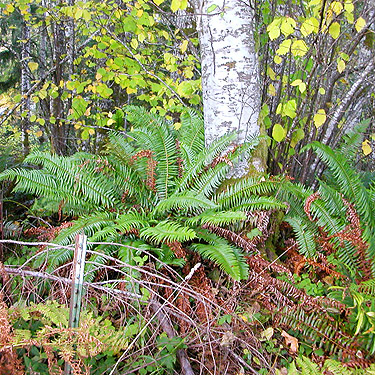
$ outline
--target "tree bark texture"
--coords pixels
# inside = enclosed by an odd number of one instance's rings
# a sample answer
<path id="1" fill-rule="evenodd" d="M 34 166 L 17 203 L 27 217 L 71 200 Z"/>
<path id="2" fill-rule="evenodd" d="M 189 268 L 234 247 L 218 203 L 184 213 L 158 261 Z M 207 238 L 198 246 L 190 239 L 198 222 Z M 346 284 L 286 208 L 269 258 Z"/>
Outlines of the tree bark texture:
<path id="1" fill-rule="evenodd" d="M 29 135 L 28 133 L 29 129 L 30 107 L 30 99 L 27 95 L 31 85 L 30 82 L 30 74 L 28 64 L 30 61 L 30 28 L 24 20 L 22 26 L 22 36 L 21 59 L 21 94 L 24 99 L 21 106 L 22 117 L 21 122 L 21 127 L 23 147 L 23 154 L 26 156 L 30 151 Z"/>
<path id="2" fill-rule="evenodd" d="M 260 109 L 260 85 L 258 61 L 254 40 L 254 10 L 249 3 L 238 0 L 222 0 L 213 2 L 205 0 L 196 0 L 195 6 L 201 51 L 202 81 L 206 144 L 210 144 L 215 139 L 229 132 L 235 132 L 239 135 L 236 143 L 240 144 L 259 134 L 258 116 Z M 240 177 L 247 173 L 248 161 L 242 161 L 232 177 Z M 218 5 L 211 13 L 206 12 L 212 4 Z"/>

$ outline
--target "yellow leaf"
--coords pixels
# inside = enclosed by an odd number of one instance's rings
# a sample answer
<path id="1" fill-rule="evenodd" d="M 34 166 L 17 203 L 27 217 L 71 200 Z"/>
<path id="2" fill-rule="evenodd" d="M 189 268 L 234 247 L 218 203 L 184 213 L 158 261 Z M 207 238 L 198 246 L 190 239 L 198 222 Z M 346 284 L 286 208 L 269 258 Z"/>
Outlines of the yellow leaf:
<path id="1" fill-rule="evenodd" d="M 267 31 L 270 39 L 272 40 L 277 39 L 280 35 L 280 27 L 282 19 L 280 18 L 275 18 L 270 25 L 267 26 Z"/>
<path id="2" fill-rule="evenodd" d="M 35 134 L 37 137 L 41 137 L 43 134 L 44 133 L 40 130 L 35 133 Z"/>
<path id="3" fill-rule="evenodd" d="M 188 45 L 188 40 L 184 40 L 181 44 L 180 47 L 181 53 L 185 53 L 187 49 Z"/>
<path id="4" fill-rule="evenodd" d="M 270 84 L 268 87 L 268 94 L 271 96 L 276 96 L 276 90 L 273 84 Z"/>
<path id="5" fill-rule="evenodd" d="M 290 335 L 286 332 L 283 330 L 281 335 L 285 338 L 285 344 L 290 347 L 289 348 L 291 353 L 297 353 L 299 344 L 298 343 L 298 339 Z"/>
<path id="6" fill-rule="evenodd" d="M 283 61 L 281 57 L 279 55 L 275 55 L 274 60 L 275 64 L 279 64 Z"/>
<path id="7" fill-rule="evenodd" d="M 344 61 L 345 60 L 339 59 L 338 58 L 337 65 L 337 69 L 339 73 L 342 73 L 345 69 L 346 65 Z"/>
<path id="8" fill-rule="evenodd" d="M 344 4 L 344 8 L 346 12 L 351 13 L 354 11 L 354 6 L 352 2 L 347 0 Z"/>
<path id="9" fill-rule="evenodd" d="M 291 50 L 292 54 L 295 56 L 303 56 L 307 53 L 308 49 L 307 45 L 306 45 L 305 41 L 301 40 L 295 40 L 292 45 Z"/>
<path id="10" fill-rule="evenodd" d="M 94 135 L 95 134 L 95 130 L 91 128 L 89 130 L 88 128 L 88 132 L 90 135 Z"/>
<path id="11" fill-rule="evenodd" d="M 28 66 L 31 72 L 33 72 L 38 69 L 39 64 L 35 62 L 30 62 L 29 61 Z"/>
<path id="12" fill-rule="evenodd" d="M 362 149 L 363 153 L 365 156 L 369 155 L 372 151 L 372 150 L 369 140 L 366 139 L 366 140 L 362 142 Z"/>
<path id="13" fill-rule="evenodd" d="M 141 32 L 138 36 L 138 40 L 141 44 L 146 38 L 146 35 L 148 34 L 146 34 L 142 32 L 142 34 Z"/>
<path id="14" fill-rule="evenodd" d="M 325 123 L 326 119 L 326 113 L 324 109 L 319 109 L 317 113 L 314 116 L 314 123 L 317 128 L 318 128 Z"/>
<path id="15" fill-rule="evenodd" d="M 351 12 L 347 12 L 346 10 L 345 15 L 345 16 L 347 20 L 350 24 L 353 24 L 354 22 L 354 14 Z"/>
<path id="16" fill-rule="evenodd" d="M 319 87 L 319 93 L 322 95 L 324 95 L 326 91 L 325 90 L 322 86 L 320 89 Z"/>
<path id="17" fill-rule="evenodd" d="M 126 90 L 127 94 L 137 93 L 137 89 L 134 89 L 130 87 L 127 87 Z"/>
<path id="18" fill-rule="evenodd" d="M 182 124 L 178 122 L 176 123 L 174 123 L 174 127 L 177 131 L 178 130 L 181 128 Z"/>
<path id="19" fill-rule="evenodd" d="M 366 25 L 366 21 L 361 17 L 359 17 L 356 22 L 355 25 L 355 27 L 357 31 L 358 32 L 362 31 L 362 30 Z"/>
<path id="20" fill-rule="evenodd" d="M 302 84 L 302 80 L 298 79 L 294 80 L 291 84 L 291 86 L 299 86 L 300 84 L 301 82 Z"/>
<path id="21" fill-rule="evenodd" d="M 280 29 L 282 33 L 286 36 L 287 36 L 291 35 L 294 31 L 296 26 L 296 23 L 294 19 L 290 17 L 285 17 L 282 21 Z"/>
<path id="22" fill-rule="evenodd" d="M 136 15 L 138 18 L 142 17 L 143 13 L 143 9 L 139 9 L 136 14 Z"/>
<path id="23" fill-rule="evenodd" d="M 276 80 L 276 74 L 269 65 L 267 68 L 267 73 L 271 80 Z"/>
<path id="24" fill-rule="evenodd" d="M 338 15 L 342 12 L 343 8 L 343 4 L 342 6 L 341 2 L 335 1 L 333 3 L 332 1 L 331 7 L 333 11 L 336 15 Z"/>
<path id="25" fill-rule="evenodd" d="M 275 52 L 279 55 L 284 55 L 288 53 L 290 49 L 292 43 L 291 39 L 285 39 L 280 45 L 277 51 Z"/>
<path id="26" fill-rule="evenodd" d="M 7 4 L 6 7 L 6 12 L 8 13 L 12 13 L 14 10 L 15 9 L 13 5 L 11 4 Z"/>
<path id="27" fill-rule="evenodd" d="M 181 1 L 179 0 L 172 0 L 171 5 L 171 9 L 174 13 L 175 12 L 180 9 L 181 3 Z"/>
<path id="28" fill-rule="evenodd" d="M 319 22 L 315 17 L 311 17 L 311 18 L 305 20 L 302 24 L 300 30 L 302 35 L 305 37 L 312 33 L 312 32 L 317 33 L 319 29 Z"/>
<path id="29" fill-rule="evenodd" d="M 274 333 L 274 331 L 273 327 L 269 327 L 262 332 L 261 333 L 261 337 L 267 340 L 270 340 L 272 337 Z"/>
<path id="30" fill-rule="evenodd" d="M 131 45 L 133 49 L 137 49 L 137 48 L 139 44 L 137 40 L 138 39 L 135 39 L 133 38 L 130 43 L 130 45 Z"/>
<path id="31" fill-rule="evenodd" d="M 300 92 L 302 93 L 306 91 L 306 87 L 307 87 L 305 83 L 303 82 L 301 82 L 298 86 Z"/>
<path id="32" fill-rule="evenodd" d="M 333 37 L 331 38 L 337 39 L 340 34 L 340 29 L 341 31 L 340 24 L 338 22 L 334 22 L 330 25 L 329 30 L 329 34 Z"/>

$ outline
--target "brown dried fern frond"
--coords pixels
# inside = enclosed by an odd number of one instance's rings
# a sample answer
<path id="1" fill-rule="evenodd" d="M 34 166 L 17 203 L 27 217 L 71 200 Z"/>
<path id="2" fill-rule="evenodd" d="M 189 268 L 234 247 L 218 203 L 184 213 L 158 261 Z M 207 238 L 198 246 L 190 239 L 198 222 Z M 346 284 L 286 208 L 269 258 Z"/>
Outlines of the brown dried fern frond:
<path id="1" fill-rule="evenodd" d="M 3 296 L 0 291 L 0 374 L 5 375 L 24 375 L 24 367 L 21 361 L 18 357 L 12 345 L 13 336 L 12 331 L 12 327 L 8 319 L 8 312 L 6 304 L 3 300 Z"/>
<path id="2" fill-rule="evenodd" d="M 206 229 L 220 237 L 224 238 L 236 245 L 244 250 L 249 253 L 255 253 L 253 252 L 260 253 L 257 249 L 254 244 L 252 244 L 250 240 L 247 240 L 242 237 L 236 233 L 228 229 L 225 229 L 214 225 L 208 224 L 203 224 L 201 228 Z"/>
<path id="3" fill-rule="evenodd" d="M 183 248 L 181 243 L 177 241 L 174 241 L 166 244 L 173 252 L 177 258 L 181 258 L 187 261 L 187 254 L 185 249 Z"/>
<path id="4" fill-rule="evenodd" d="M 155 192 L 156 190 L 156 177 L 155 179 L 156 174 L 155 169 L 157 165 L 157 161 L 153 158 L 154 154 L 154 152 L 150 150 L 141 150 L 131 157 L 132 160 L 137 160 L 143 158 L 147 158 L 147 169 L 146 174 L 147 172 L 146 186 L 151 190 Z"/>
<path id="5" fill-rule="evenodd" d="M 314 221 L 313 217 L 311 215 L 311 206 L 313 202 L 320 198 L 320 193 L 318 192 L 316 192 L 307 197 L 304 206 L 304 210 L 310 221 Z"/>

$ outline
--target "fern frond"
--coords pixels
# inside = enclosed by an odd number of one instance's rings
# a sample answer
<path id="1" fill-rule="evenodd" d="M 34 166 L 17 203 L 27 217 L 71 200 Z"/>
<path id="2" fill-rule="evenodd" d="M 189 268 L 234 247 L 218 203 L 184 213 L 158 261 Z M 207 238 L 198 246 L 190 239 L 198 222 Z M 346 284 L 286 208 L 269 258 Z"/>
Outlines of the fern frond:
<path id="1" fill-rule="evenodd" d="M 166 243 L 175 241 L 182 242 L 188 241 L 196 238 L 196 234 L 194 230 L 190 228 L 184 227 L 175 222 L 169 221 L 164 221 L 159 223 L 155 226 L 141 229 L 140 234 L 140 238 L 159 244 L 162 243 Z"/>
<path id="2" fill-rule="evenodd" d="M 98 206 L 112 207 L 116 200 L 115 193 L 110 182 L 105 176 L 99 173 L 92 173 L 95 167 L 91 165 L 89 161 L 95 157 L 90 155 L 89 159 L 83 159 L 83 157 L 88 157 L 87 154 L 79 154 L 73 157 L 62 157 L 41 152 L 36 152 L 29 155 L 24 161 L 28 163 L 41 164 L 55 179 L 64 190 L 68 189 L 73 197 L 80 197 L 84 200 Z M 80 163 L 84 160 L 83 164 Z"/>
<path id="3" fill-rule="evenodd" d="M 255 195 L 262 195 L 271 193 L 277 190 L 283 182 L 280 180 L 267 180 L 262 177 L 256 178 L 251 177 L 242 179 L 236 183 L 228 187 L 226 191 L 222 192 L 214 198 L 219 205 L 222 209 L 230 209 L 234 207 L 239 207 L 242 203 L 242 201 L 252 197 Z"/>
<path id="4" fill-rule="evenodd" d="M 298 365 L 301 369 L 301 375 L 317 375 L 322 374 L 320 370 L 318 365 L 311 361 L 308 357 L 302 356 L 302 358 L 297 356 L 296 361 Z"/>
<path id="5" fill-rule="evenodd" d="M 157 163 L 156 188 L 160 199 L 164 199 L 168 197 L 169 193 L 174 190 L 174 181 L 178 176 L 177 153 L 176 148 L 175 139 L 169 131 L 165 124 L 152 130 L 144 128 L 145 129 L 137 129 L 132 132 L 132 136 L 136 139 L 139 145 L 145 145 L 145 149 L 148 149 L 154 152 Z"/>
<path id="6" fill-rule="evenodd" d="M 207 224 L 222 226 L 224 226 L 243 221 L 247 220 L 247 214 L 243 211 L 220 211 L 218 212 L 210 210 L 207 210 L 199 215 L 192 218 L 187 219 L 186 222 L 192 225 Z"/>
<path id="7" fill-rule="evenodd" d="M 280 324 L 284 325 L 290 329 L 298 329 L 302 337 L 304 337 L 307 342 L 317 344 L 331 354 L 344 350 L 347 351 L 351 350 L 354 338 L 347 335 L 338 329 L 336 325 L 331 323 L 331 320 L 323 313 L 306 313 L 303 309 L 303 307 L 298 307 L 297 309 L 293 308 L 285 308 L 281 314 L 280 320 Z"/>
<path id="8" fill-rule="evenodd" d="M 179 138 L 182 144 L 187 146 L 186 149 L 190 150 L 190 156 L 188 160 L 190 161 L 196 158 L 196 157 L 205 147 L 204 132 L 203 119 L 201 114 L 196 111 L 192 109 L 188 109 L 181 113 L 181 127 L 179 130 Z"/>
<path id="9" fill-rule="evenodd" d="M 348 200 L 355 204 L 356 208 L 365 221 L 371 220 L 371 205 L 367 190 L 364 187 L 360 179 L 359 174 L 354 171 L 347 161 L 345 157 L 338 152 L 325 145 L 318 142 L 313 142 L 304 149 L 313 149 L 321 160 L 326 164 L 331 171 L 335 180 Z"/>
<path id="10" fill-rule="evenodd" d="M 306 225 L 302 221 L 299 217 L 288 217 L 284 220 L 291 225 L 295 234 L 296 238 L 299 248 L 300 253 L 305 256 L 310 257 L 314 257 L 316 254 L 316 246 L 314 237 L 314 233 L 310 232 Z"/>
<path id="11" fill-rule="evenodd" d="M 191 213 L 196 212 L 194 213 L 200 212 L 205 209 L 211 209 L 217 207 L 215 203 L 208 199 L 203 196 L 191 191 L 186 191 L 186 192 L 173 195 L 166 199 L 161 201 L 155 208 L 153 212 L 155 214 L 163 214 L 171 210 L 186 210 L 186 212 Z"/>
<path id="12" fill-rule="evenodd" d="M 236 138 L 236 134 L 228 134 L 214 141 L 208 148 L 204 148 L 197 156 L 190 166 L 187 167 L 182 178 L 177 181 L 176 192 L 180 192 L 185 190 L 191 187 L 195 182 L 197 177 L 203 172 L 204 168 L 212 162 L 215 157 L 219 155 L 226 150 L 229 146 Z"/>
<path id="13" fill-rule="evenodd" d="M 234 210 L 259 211 L 270 210 L 284 210 L 288 208 L 288 205 L 279 201 L 279 200 L 271 196 L 270 197 L 262 196 L 257 196 L 253 196 L 242 200 L 240 205 L 231 207 Z"/>
<path id="14" fill-rule="evenodd" d="M 219 237 L 212 233 L 199 233 L 199 237 L 205 240 L 208 244 L 197 243 L 190 246 L 193 250 L 199 253 L 202 257 L 210 259 L 216 262 L 222 269 L 236 280 L 239 280 L 247 278 L 248 272 L 248 267 L 242 253 L 224 239 Z"/>
<path id="15" fill-rule="evenodd" d="M 329 371 L 332 375 L 353 375 L 353 371 L 347 367 L 344 366 L 339 362 L 332 359 L 327 359 L 324 364 L 323 368 L 325 371 Z"/>

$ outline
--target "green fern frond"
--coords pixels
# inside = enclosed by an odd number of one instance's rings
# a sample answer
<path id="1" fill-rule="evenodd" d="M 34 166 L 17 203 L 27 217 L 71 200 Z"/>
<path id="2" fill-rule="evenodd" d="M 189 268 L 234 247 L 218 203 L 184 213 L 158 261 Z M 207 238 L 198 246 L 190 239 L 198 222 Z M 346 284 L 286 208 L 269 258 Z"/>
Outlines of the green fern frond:
<path id="1" fill-rule="evenodd" d="M 122 134 L 114 132 L 110 132 L 108 136 L 110 140 L 106 146 L 106 153 L 111 155 L 115 157 L 119 162 L 124 164 L 129 165 L 131 161 L 131 156 L 137 151 L 130 142 L 129 139 Z"/>
<path id="2" fill-rule="evenodd" d="M 238 182 L 228 187 L 226 191 L 219 193 L 215 198 L 215 200 L 219 205 L 222 209 L 230 209 L 234 207 L 239 207 L 243 201 L 256 195 L 262 195 L 269 194 L 276 191 L 280 186 L 284 182 L 275 180 L 275 181 L 268 180 L 263 177 L 251 177 L 242 179 Z"/>
<path id="3" fill-rule="evenodd" d="M 186 192 L 175 194 L 166 199 L 161 201 L 155 208 L 153 212 L 154 215 L 163 214 L 169 211 L 178 209 L 179 210 L 183 210 L 189 213 L 194 213 L 200 212 L 205 209 L 211 209 L 217 207 L 215 203 L 203 196 L 191 191 L 186 191 Z"/>
<path id="4" fill-rule="evenodd" d="M 364 281 L 362 281 L 358 286 L 358 290 L 363 293 L 371 295 L 375 297 L 375 278 Z"/>
<path id="5" fill-rule="evenodd" d="M 323 370 L 328 371 L 333 375 L 353 375 L 353 370 L 345 366 L 344 366 L 339 362 L 332 359 L 327 359 L 324 364 L 323 369 Z"/>
<path id="6" fill-rule="evenodd" d="M 344 156 L 329 147 L 318 142 L 314 142 L 304 148 L 306 149 L 313 149 L 321 160 L 327 165 L 332 172 L 334 178 L 346 198 L 353 203 L 363 219 L 368 221 L 371 220 L 371 202 L 367 191 L 362 184 L 358 173 L 355 172 L 349 164 Z"/>
<path id="7" fill-rule="evenodd" d="M 303 357 L 298 357 L 297 356 L 296 361 L 298 365 L 301 369 L 301 375 L 317 375 L 321 374 L 321 372 L 318 365 L 311 361 L 308 357 L 302 356 Z"/>
<path id="8" fill-rule="evenodd" d="M 206 211 L 195 217 L 187 219 L 186 222 L 192 225 L 206 224 L 217 225 L 217 226 L 228 225 L 241 222 L 247 219 L 246 213 L 243 211 L 220 211 L 218 212 L 210 210 L 206 210 Z"/>
<path id="9" fill-rule="evenodd" d="M 210 259 L 216 262 L 220 267 L 224 271 L 236 280 L 246 279 L 248 275 L 248 266 L 240 250 L 231 245 L 224 239 L 219 237 L 212 233 L 208 234 L 209 233 L 204 234 L 200 231 L 199 237 L 205 240 L 208 244 L 197 243 L 190 246 L 193 250 L 199 253 L 202 257 Z"/>
<path id="10" fill-rule="evenodd" d="M 132 132 L 132 136 L 136 139 L 139 145 L 145 145 L 145 149 L 149 149 L 155 153 L 155 159 L 157 163 L 156 188 L 160 199 L 165 199 L 174 188 L 175 183 L 174 181 L 178 175 L 177 155 L 175 139 L 169 132 L 167 126 L 161 126 L 152 130 L 146 129 L 137 129 Z"/>
<path id="11" fill-rule="evenodd" d="M 288 217 L 284 220 L 291 225 L 295 234 L 296 238 L 299 248 L 300 253 L 305 256 L 310 257 L 314 257 L 316 254 L 316 246 L 314 238 L 314 233 L 310 232 L 307 227 L 302 221 L 299 217 Z"/>
<path id="12" fill-rule="evenodd" d="M 167 125 L 167 120 L 162 117 L 152 113 L 147 109 L 143 107 L 130 105 L 125 107 L 124 106 L 124 110 L 127 114 L 127 119 L 134 127 L 143 128 L 147 127 L 151 129 L 161 126 Z"/>
<path id="13" fill-rule="evenodd" d="M 99 173 L 93 174 L 92 172 L 95 167 L 88 162 L 95 157 L 90 155 L 89 159 L 84 159 L 88 154 L 79 154 L 73 157 L 62 157 L 41 152 L 36 152 L 29 155 L 24 161 L 28 163 L 41 164 L 45 170 L 54 176 L 55 180 L 59 182 L 59 187 L 64 191 L 68 190 L 74 198 L 78 197 L 97 206 L 112 207 L 116 200 L 115 194 L 111 184 L 105 176 Z M 60 194 L 56 190 L 56 195 Z M 88 172 L 91 168 L 91 173 Z"/>
<path id="14" fill-rule="evenodd" d="M 194 190 L 198 195 L 202 194 L 207 197 L 211 197 L 213 193 L 222 183 L 225 179 L 228 172 L 230 168 L 228 164 L 222 163 L 218 163 L 220 164 L 214 167 L 215 168 L 210 168 L 201 174 L 197 176 L 193 184 L 191 184 L 191 190 Z"/>
<path id="15" fill-rule="evenodd" d="M 182 242 L 188 241 L 196 238 L 196 234 L 194 230 L 190 228 L 184 227 L 175 222 L 171 221 L 164 221 L 159 223 L 155 226 L 141 229 L 140 234 L 140 238 L 150 241 L 157 244 L 177 241 Z"/>
<path id="16" fill-rule="evenodd" d="M 240 205 L 232 207 L 233 210 L 258 211 L 256 210 L 273 210 L 275 209 L 280 210 L 284 210 L 288 208 L 288 205 L 279 201 L 279 200 L 271 196 L 270 197 L 262 196 L 253 196 L 243 200 Z"/>
<path id="17" fill-rule="evenodd" d="M 343 137 L 338 150 L 342 155 L 345 155 L 349 162 L 354 161 L 356 154 L 357 154 L 363 140 L 365 132 L 369 125 L 370 120 L 368 119 L 359 124 L 351 131 L 345 134 Z"/>
<path id="18" fill-rule="evenodd" d="M 190 156 L 188 160 L 194 159 L 205 147 L 204 132 L 203 119 L 201 114 L 196 111 L 192 109 L 186 109 L 181 115 L 181 127 L 179 130 L 179 138 L 182 144 L 186 145 L 190 152 Z"/>
<path id="19" fill-rule="evenodd" d="M 194 161 L 192 159 L 192 164 L 187 167 L 182 178 L 177 181 L 176 192 L 180 192 L 190 188 L 195 182 L 197 177 L 203 172 L 204 168 L 210 164 L 213 160 L 216 157 L 226 150 L 230 145 L 236 138 L 236 134 L 228 134 L 214 141 L 208 148 L 204 148 L 197 156 Z"/>

